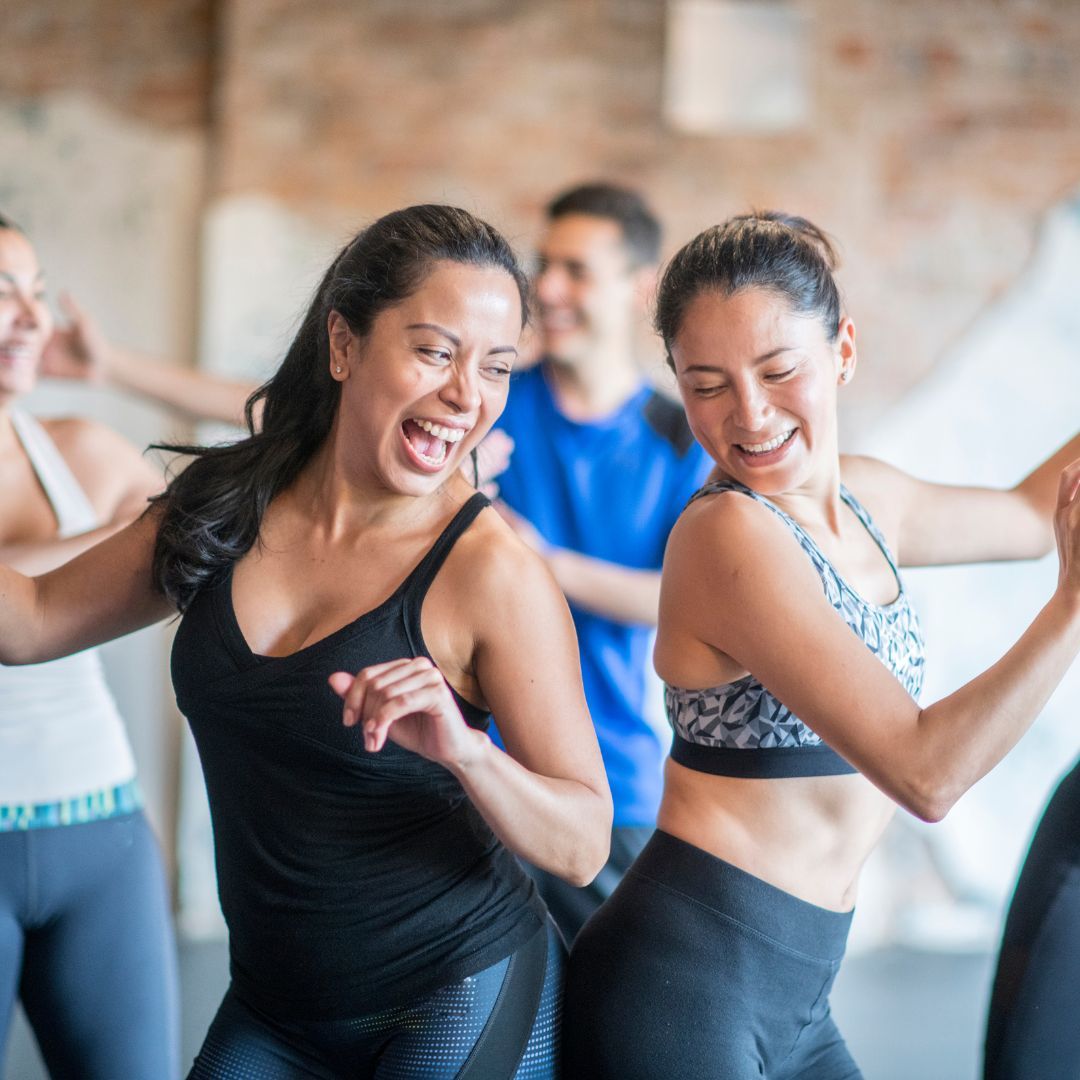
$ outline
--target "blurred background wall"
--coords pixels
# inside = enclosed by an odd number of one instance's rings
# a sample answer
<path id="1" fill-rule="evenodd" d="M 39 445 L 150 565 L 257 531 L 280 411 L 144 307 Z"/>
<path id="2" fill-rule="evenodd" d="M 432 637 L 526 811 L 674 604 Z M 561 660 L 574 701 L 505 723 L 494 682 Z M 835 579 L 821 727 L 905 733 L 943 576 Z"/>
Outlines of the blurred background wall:
<path id="1" fill-rule="evenodd" d="M 954 478 L 1008 483 L 1074 427 L 1080 408 L 1074 329 L 1065 319 L 1034 324 L 1016 300 L 1044 286 L 1024 284 L 1038 239 L 1075 226 L 1066 209 L 1080 175 L 1080 7 L 1070 0 L 803 0 L 714 4 L 733 26 L 767 8 L 784 36 L 783 50 L 758 36 L 745 79 L 727 80 L 726 120 L 705 134 L 673 120 L 672 81 L 690 68 L 672 28 L 695 16 L 695 5 L 651 0 L 146 0 L 7 0 L 0 46 L 0 208 L 24 224 L 38 246 L 54 288 L 68 288 L 95 314 L 113 339 L 212 370 L 259 377 L 269 373 L 328 254 L 366 220 L 409 201 L 456 201 L 488 217 L 528 252 L 545 199 L 571 181 L 605 176 L 644 188 L 667 223 L 668 253 L 703 226 L 752 205 L 779 207 L 809 216 L 839 238 L 844 262 L 841 279 L 859 329 L 860 374 L 844 396 L 848 445 L 882 448 L 901 463 Z M 962 837 L 898 839 L 893 859 L 927 859 L 926 875 L 946 878 L 977 849 L 994 862 L 993 874 L 965 870 L 945 889 L 1000 903 L 1037 806 L 1076 745 L 1060 694 L 1058 720 L 1032 735 L 1017 804 L 956 813 Z M 154 632 L 113 661 L 155 818 L 168 838 L 173 830 L 176 748 L 161 635 Z M 975 609 L 932 629 L 936 686 L 946 689 L 996 658 L 994 634 L 971 641 L 971 625 L 994 625 L 1006 639 L 1042 588 L 1001 571 L 974 590 Z M 144 443 L 179 430 L 158 411 L 93 388 L 46 386 L 35 397 L 40 412 L 87 411 Z M 788 87 L 788 106 L 754 121 L 769 89 L 753 80 L 769 67 Z M 1009 819 L 1008 843 L 996 843 L 994 812 Z M 995 601 L 999 589 L 1017 599 L 1005 615 Z M 883 869 L 881 894 L 894 892 L 896 876 Z M 1013 426 L 1018 392 L 1023 394 L 1023 430 Z M 1002 304 L 1014 315 L 1007 327 L 992 320 Z M 1070 249 L 1065 268 L 1080 270 L 1080 250 Z M 716 57 L 733 53 L 728 40 L 716 42 Z M 1053 292 L 1059 314 L 1073 297 Z"/>

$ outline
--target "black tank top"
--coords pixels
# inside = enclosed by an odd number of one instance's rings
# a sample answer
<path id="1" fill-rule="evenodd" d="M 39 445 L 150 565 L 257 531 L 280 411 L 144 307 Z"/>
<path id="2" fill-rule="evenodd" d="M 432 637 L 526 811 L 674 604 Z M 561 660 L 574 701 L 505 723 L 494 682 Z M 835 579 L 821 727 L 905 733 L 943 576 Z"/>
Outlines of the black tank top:
<path id="1" fill-rule="evenodd" d="M 545 912 L 534 887 L 447 770 L 390 742 L 378 754 L 364 751 L 362 729 L 342 726 L 342 702 L 326 683 L 329 675 L 403 657 L 429 656 L 421 634 L 420 613 L 427 590 L 453 545 L 489 501 L 478 493 L 463 506 L 418 566 L 385 602 L 323 639 L 285 658 L 260 657 L 250 651 L 239 629 L 231 601 L 232 576 L 199 594 L 180 622 L 172 652 L 172 674 L 178 702 L 195 736 L 209 794 L 220 900 L 229 930 L 233 986 L 243 999 L 273 1015 L 311 1020 L 348 1018 L 409 1002 L 506 958 L 538 930 Z M 486 730 L 488 715 L 454 694 L 468 724 Z"/>

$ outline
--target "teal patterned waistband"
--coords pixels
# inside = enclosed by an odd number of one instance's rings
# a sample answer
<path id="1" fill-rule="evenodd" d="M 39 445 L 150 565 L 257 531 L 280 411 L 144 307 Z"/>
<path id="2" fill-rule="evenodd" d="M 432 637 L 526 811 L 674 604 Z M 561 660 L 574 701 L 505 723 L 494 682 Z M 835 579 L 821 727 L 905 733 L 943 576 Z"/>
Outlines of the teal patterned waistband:
<path id="1" fill-rule="evenodd" d="M 28 804 L 0 805 L 0 833 L 23 830 L 80 824 L 114 817 L 133 812 L 143 807 L 143 797 L 136 780 L 132 779 L 122 784 L 69 799 L 43 804 Z"/>

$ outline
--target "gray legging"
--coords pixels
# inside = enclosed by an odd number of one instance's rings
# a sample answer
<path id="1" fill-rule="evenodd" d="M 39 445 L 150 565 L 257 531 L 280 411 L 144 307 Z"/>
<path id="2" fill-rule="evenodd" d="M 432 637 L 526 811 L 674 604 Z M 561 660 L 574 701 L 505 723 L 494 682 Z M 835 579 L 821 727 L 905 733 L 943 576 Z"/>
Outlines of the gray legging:
<path id="1" fill-rule="evenodd" d="M 53 1080 L 167 1080 L 177 1074 L 179 1062 L 176 957 L 164 878 L 156 842 L 140 811 L 95 822 L 0 833 L 0 1061 L 16 996 L 20 997 Z"/>

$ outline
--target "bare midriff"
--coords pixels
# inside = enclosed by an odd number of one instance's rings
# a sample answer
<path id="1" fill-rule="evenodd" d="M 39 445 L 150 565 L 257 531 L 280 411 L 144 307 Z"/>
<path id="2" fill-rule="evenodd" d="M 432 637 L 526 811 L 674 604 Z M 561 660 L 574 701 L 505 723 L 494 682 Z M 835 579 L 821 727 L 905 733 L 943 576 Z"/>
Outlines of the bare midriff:
<path id="1" fill-rule="evenodd" d="M 771 779 L 745 779 L 696 772 L 669 760 L 666 765 L 664 796 L 658 818 L 658 828 L 728 862 L 778 888 L 812 904 L 838 912 L 849 911 L 855 903 L 859 873 L 895 810 L 896 805 L 859 774 Z"/>

